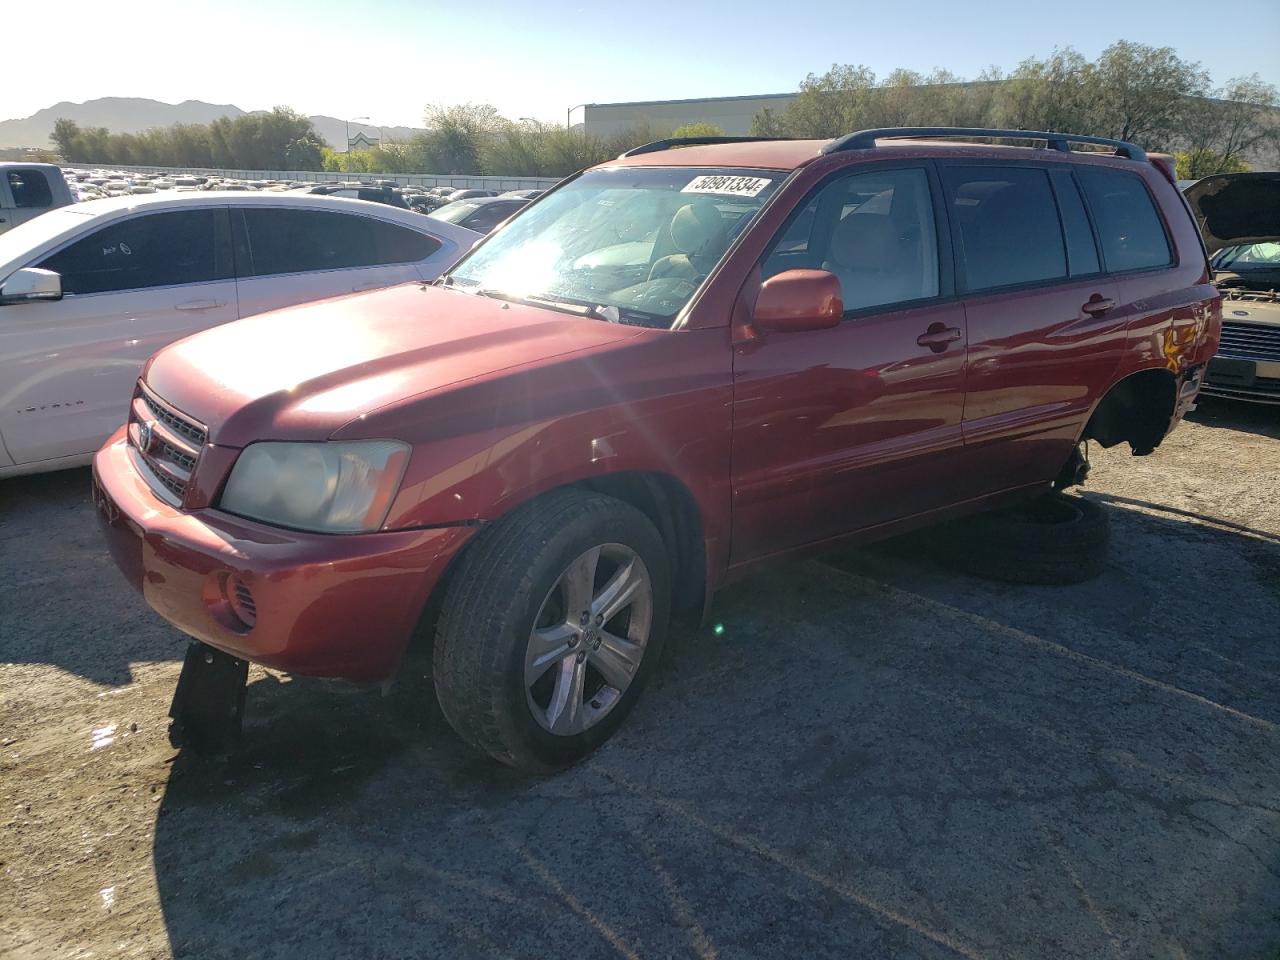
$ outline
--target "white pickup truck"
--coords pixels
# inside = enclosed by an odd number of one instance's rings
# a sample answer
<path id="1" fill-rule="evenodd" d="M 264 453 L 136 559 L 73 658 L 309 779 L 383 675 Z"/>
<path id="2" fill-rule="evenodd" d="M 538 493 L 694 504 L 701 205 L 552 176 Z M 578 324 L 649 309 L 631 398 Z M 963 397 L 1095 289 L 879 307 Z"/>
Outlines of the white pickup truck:
<path id="1" fill-rule="evenodd" d="M 52 164 L 13 162 L 1 162 L 0 167 L 0 234 L 54 208 L 70 205 L 74 200 L 61 169 Z"/>

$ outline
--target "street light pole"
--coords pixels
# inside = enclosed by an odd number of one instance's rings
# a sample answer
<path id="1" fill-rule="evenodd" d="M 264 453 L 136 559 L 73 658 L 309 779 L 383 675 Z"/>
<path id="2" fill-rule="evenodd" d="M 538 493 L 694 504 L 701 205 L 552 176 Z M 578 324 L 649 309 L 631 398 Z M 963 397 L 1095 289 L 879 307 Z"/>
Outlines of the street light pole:
<path id="1" fill-rule="evenodd" d="M 344 127 L 346 139 L 346 172 L 351 173 L 351 139 L 349 133 L 349 129 L 350 119 L 344 119 Z M 358 121 L 368 121 L 370 117 L 364 116 L 353 118 Z"/>

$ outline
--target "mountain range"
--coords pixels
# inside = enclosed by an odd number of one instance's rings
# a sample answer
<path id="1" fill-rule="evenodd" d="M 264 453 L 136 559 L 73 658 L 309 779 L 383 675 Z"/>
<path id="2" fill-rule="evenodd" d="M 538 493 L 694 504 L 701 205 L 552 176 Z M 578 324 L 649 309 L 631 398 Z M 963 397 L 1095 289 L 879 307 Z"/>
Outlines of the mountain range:
<path id="1" fill-rule="evenodd" d="M 139 133 L 149 128 L 170 126 L 176 123 L 206 124 L 220 117 L 237 117 L 249 112 L 230 104 L 212 104 L 196 100 L 173 104 L 145 98 L 104 97 L 80 103 L 62 102 L 41 110 L 28 117 L 0 121 L 0 149 L 14 147 L 50 147 L 49 138 L 56 120 L 65 117 L 84 127 L 105 127 L 113 133 Z M 389 141 L 407 140 L 421 131 L 416 128 L 398 126 L 380 127 L 352 121 L 349 126 L 352 139 L 361 131 L 372 141 L 382 137 Z M 319 135 L 336 150 L 345 150 L 346 125 L 342 119 L 319 115 L 309 117 Z"/>

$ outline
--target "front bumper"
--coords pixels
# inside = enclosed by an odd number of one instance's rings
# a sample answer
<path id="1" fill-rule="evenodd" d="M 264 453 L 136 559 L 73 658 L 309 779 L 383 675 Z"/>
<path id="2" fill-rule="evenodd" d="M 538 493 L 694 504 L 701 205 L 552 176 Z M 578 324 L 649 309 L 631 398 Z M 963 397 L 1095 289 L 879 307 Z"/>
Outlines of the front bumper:
<path id="1" fill-rule="evenodd" d="M 1206 378 L 1201 390 L 1204 395 L 1280 405 L 1280 361 L 1271 361 L 1219 356 L 1210 361 Z"/>
<path id="2" fill-rule="evenodd" d="M 96 454 L 93 463 L 93 495 L 113 559 L 151 607 L 184 632 L 229 654 L 289 672 L 374 683 L 393 674 L 410 640 L 424 604 L 453 557 L 476 530 L 465 526 L 351 535 L 312 534 L 274 528 L 207 508 L 185 512 L 159 500 L 133 466 L 122 429 Z M 237 617 L 227 599 L 227 584 L 237 582 L 249 590 L 256 615 L 251 626 Z"/>

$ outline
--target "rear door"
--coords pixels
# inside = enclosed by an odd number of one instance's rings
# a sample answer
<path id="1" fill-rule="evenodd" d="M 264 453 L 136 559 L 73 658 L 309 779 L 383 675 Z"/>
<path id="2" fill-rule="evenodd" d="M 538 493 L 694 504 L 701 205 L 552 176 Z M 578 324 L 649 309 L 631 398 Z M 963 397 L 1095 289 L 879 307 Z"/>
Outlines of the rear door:
<path id="1" fill-rule="evenodd" d="M 955 251 L 957 283 L 962 292 L 970 337 L 964 418 L 967 466 L 955 479 L 963 499 L 1053 479 L 1067 460 L 1094 400 L 1115 371 L 1125 338 L 1126 319 L 1119 282 L 1104 273 L 1072 165 L 959 162 L 940 163 Z"/>
<path id="2" fill-rule="evenodd" d="M 247 205 L 238 209 L 237 268 L 241 317 L 302 303 L 434 277 L 424 275 L 423 265 L 442 249 L 440 241 L 406 227 L 364 215 L 323 210 Z"/>
<path id="3" fill-rule="evenodd" d="M 125 419 L 134 383 L 146 358 L 173 340 L 237 317 L 226 207 L 204 205 L 195 209 L 140 214 L 101 225 L 29 265 L 60 273 L 64 292 L 63 300 L 0 306 L 0 433 L 13 460 L 18 464 L 91 454 Z"/>
<path id="4" fill-rule="evenodd" d="M 846 314 L 835 328 L 797 333 L 770 333 L 736 346 L 734 362 L 733 489 L 732 563 L 749 562 L 773 553 L 937 509 L 952 500 L 951 479 L 963 455 L 961 425 L 965 356 L 964 311 L 951 294 L 948 245 L 936 226 L 941 222 L 929 166 L 880 166 L 838 176 L 816 189 L 779 233 L 761 266 L 764 279 L 788 269 L 827 269 L 840 279 Z"/>

